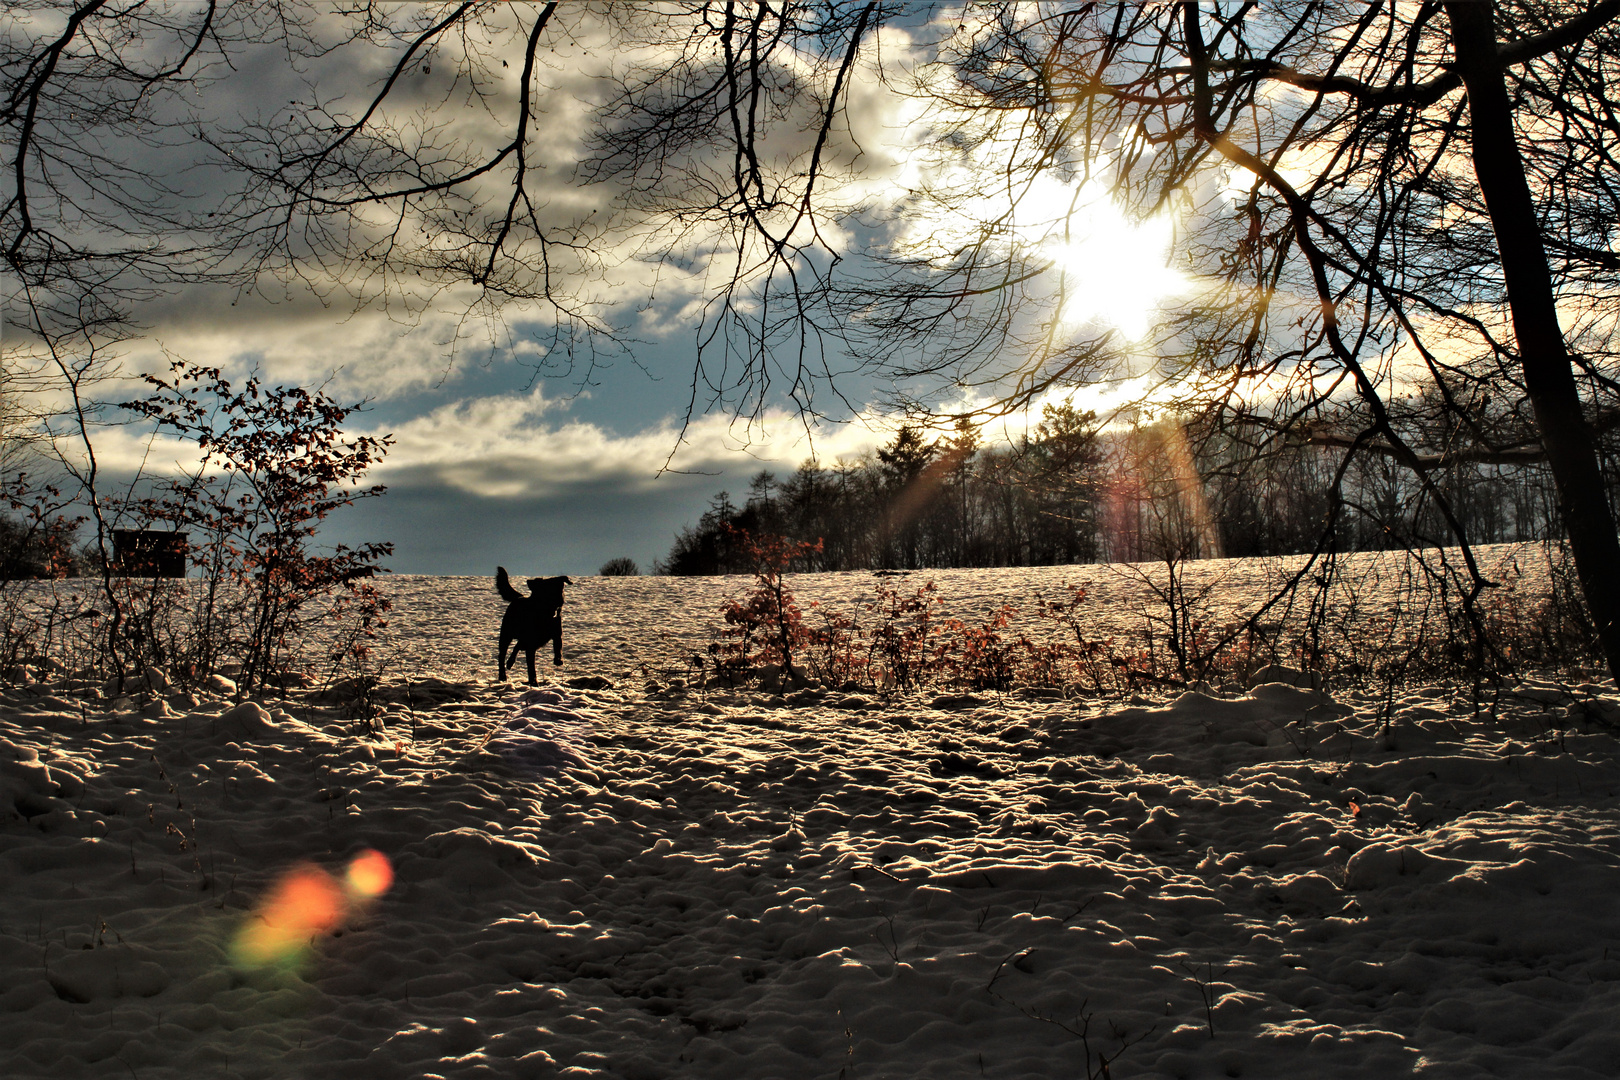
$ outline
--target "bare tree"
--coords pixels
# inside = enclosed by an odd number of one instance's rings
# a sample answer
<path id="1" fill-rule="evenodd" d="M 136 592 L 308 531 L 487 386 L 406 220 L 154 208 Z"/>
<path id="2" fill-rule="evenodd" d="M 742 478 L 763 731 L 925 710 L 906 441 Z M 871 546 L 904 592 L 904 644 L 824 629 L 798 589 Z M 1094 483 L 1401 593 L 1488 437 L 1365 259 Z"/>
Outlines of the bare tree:
<path id="1" fill-rule="evenodd" d="M 215 5 L 185 9 L 89 1 L 76 4 L 26 2 L 12 5 L 0 43 L 3 96 L 0 101 L 7 183 L 0 207 L 0 244 L 7 274 L 5 367 L 11 383 L 32 389 L 30 405 L 13 407 L 32 414 L 39 434 L 78 484 L 94 518 L 101 565 L 110 565 L 111 522 L 99 494 L 99 468 L 91 433 L 99 410 L 92 389 L 112 373 L 108 352 L 133 334 L 131 307 L 159 295 L 164 286 L 194 279 L 209 259 L 196 241 L 181 193 L 144 162 L 173 145 L 179 128 L 170 110 L 187 87 L 198 87 L 220 30 Z M 107 639 L 116 651 L 116 625 Z"/>

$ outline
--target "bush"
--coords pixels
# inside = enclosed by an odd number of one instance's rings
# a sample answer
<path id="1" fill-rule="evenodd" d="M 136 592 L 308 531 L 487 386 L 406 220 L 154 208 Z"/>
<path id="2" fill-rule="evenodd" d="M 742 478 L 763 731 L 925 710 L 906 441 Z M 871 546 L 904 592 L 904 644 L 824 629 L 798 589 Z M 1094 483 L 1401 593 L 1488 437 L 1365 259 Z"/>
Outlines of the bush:
<path id="1" fill-rule="evenodd" d="M 941 635 L 947 628 L 935 620 L 935 608 L 944 602 L 931 580 L 907 597 L 885 582 L 877 587 L 878 599 L 867 607 L 879 620 L 870 635 L 869 670 L 878 679 L 900 689 L 909 689 L 932 680 L 948 648 Z"/>
<path id="2" fill-rule="evenodd" d="M 1194 587 L 1172 566 L 1170 576 L 1129 569 L 1146 590 L 1137 630 L 1115 639 L 1094 637 L 1094 604 L 1083 585 L 1066 585 L 1058 595 L 1034 595 L 1021 605 L 1037 618 L 1027 634 L 1016 630 L 1010 603 L 990 610 L 980 626 L 942 614 L 943 599 L 932 581 L 903 589 L 884 581 L 854 612 L 835 611 L 812 599 L 801 610 L 780 572 L 801 553 L 784 538 L 732 539 L 763 560 L 754 592 L 725 606 L 725 626 L 709 651 L 722 682 L 779 678 L 784 663 L 802 664 L 801 672 L 832 688 L 852 684 L 888 694 L 944 685 L 997 692 L 1025 686 L 1116 697 L 1144 690 L 1177 691 L 1203 683 L 1231 690 L 1249 685 L 1257 672 L 1274 664 L 1310 674 L 1335 687 L 1391 687 L 1413 682 L 1486 683 L 1513 676 L 1513 665 L 1559 670 L 1581 680 L 1602 673 L 1602 659 L 1564 548 L 1548 544 L 1545 568 L 1498 567 L 1500 582 L 1480 604 L 1483 640 L 1477 644 L 1445 588 L 1410 555 L 1357 568 L 1356 575 L 1334 575 L 1319 567 L 1311 582 L 1332 596 L 1314 596 L 1300 613 L 1262 609 L 1242 621 L 1220 621 L 1209 583 Z"/>
<path id="3" fill-rule="evenodd" d="M 12 512 L 0 514 L 0 581 L 35 579 L 56 579 L 77 576 L 83 572 L 85 559 L 74 547 L 76 531 L 85 519 L 81 517 L 67 518 L 62 513 L 65 502 L 56 488 L 31 482 L 26 474 L 20 473 L 0 485 L 0 503 Z"/>
<path id="4" fill-rule="evenodd" d="M 386 454 L 391 438 L 346 437 L 341 424 L 355 409 L 299 387 L 264 387 L 253 377 L 235 391 L 217 369 L 175 362 L 168 376 L 144 375 L 153 393 L 123 407 L 198 445 L 203 457 L 196 473 L 165 484 L 158 495 L 133 502 L 130 508 L 144 525 L 154 522 L 199 535 L 190 556 L 204 579 L 197 654 L 188 658 L 162 647 L 142 619 L 160 608 L 129 603 L 143 595 L 163 602 L 161 610 L 172 609 L 174 588 L 104 578 L 105 591 L 114 608 L 108 637 L 115 669 L 122 671 L 121 655 L 154 665 L 189 659 L 186 667 L 202 673 L 215 668 L 219 649 L 229 650 L 241 668 L 237 680 L 241 693 L 285 682 L 291 659 L 314 618 L 351 618 L 358 633 L 336 632 L 341 643 L 327 658 L 334 667 L 352 667 L 381 622 L 389 604 L 368 582 L 392 544 L 339 545 L 324 555 L 309 547 L 320 523 L 337 508 L 384 494 L 383 486 L 358 487 L 366 472 Z M 311 605 L 337 596 L 321 613 L 311 613 Z"/>
<path id="5" fill-rule="evenodd" d="M 639 576 L 640 572 L 639 567 L 634 560 L 626 556 L 621 556 L 609 560 L 601 566 L 598 572 L 600 576 Z"/>
<path id="6" fill-rule="evenodd" d="M 807 666 L 816 679 L 825 685 L 836 686 L 861 682 L 869 673 L 869 665 L 862 645 L 863 633 L 857 618 L 821 608 L 817 600 L 810 603 L 821 623 L 805 629 L 805 653 Z"/>
<path id="7" fill-rule="evenodd" d="M 198 446 L 202 458 L 195 471 L 120 498 L 97 493 L 93 474 L 78 477 L 97 520 L 92 553 L 73 552 L 70 542 L 77 522 L 59 516 L 71 501 L 18 475 L 0 486 L 0 510 L 19 516 L 0 517 L 0 558 L 18 575 L 57 577 L 89 572 L 98 578 L 97 592 L 0 584 L 0 670 L 71 671 L 78 682 L 121 693 L 133 678 L 154 690 L 199 683 L 213 672 L 232 673 L 241 695 L 300 682 L 292 666 L 308 664 L 310 642 L 319 638 L 332 677 L 364 668 L 390 603 L 370 581 L 391 545 L 378 543 L 316 551 L 311 543 L 319 525 L 333 510 L 385 490 L 358 486 L 367 470 L 383 456 L 391 439 L 346 436 L 341 423 L 356 409 L 297 387 L 264 387 L 251 378 L 236 391 L 213 369 L 175 363 L 166 377 L 148 376 L 150 396 L 121 406 Z M 188 532 L 190 578 L 120 576 L 107 548 L 116 530 L 127 528 Z"/>
<path id="8" fill-rule="evenodd" d="M 1010 638 L 1004 634 L 1016 609 L 1011 603 L 989 612 L 988 621 L 981 627 L 971 628 L 953 619 L 951 626 L 957 651 L 952 665 L 958 678 L 973 689 L 1007 690 L 1022 676 L 1029 682 L 1028 673 L 1037 666 L 1031 662 L 1041 650 L 1024 635 Z"/>
<path id="9" fill-rule="evenodd" d="M 729 602 L 723 610 L 727 627 L 722 633 L 722 640 L 711 644 L 710 653 L 716 673 L 725 681 L 739 681 L 756 674 L 774 674 L 785 682 L 795 679 L 795 657 L 809 641 L 809 633 L 792 593 L 783 581 L 783 574 L 792 564 L 820 551 L 822 543 L 795 541 L 776 535 L 756 536 L 727 524 L 728 539 L 753 565 L 757 587 L 746 599 Z"/>

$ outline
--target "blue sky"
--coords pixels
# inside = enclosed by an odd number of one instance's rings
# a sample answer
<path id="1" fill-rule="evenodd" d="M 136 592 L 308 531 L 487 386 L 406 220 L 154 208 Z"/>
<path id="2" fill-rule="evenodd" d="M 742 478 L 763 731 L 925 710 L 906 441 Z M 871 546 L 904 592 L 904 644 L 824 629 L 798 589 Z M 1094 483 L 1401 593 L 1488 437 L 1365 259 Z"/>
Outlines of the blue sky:
<path id="1" fill-rule="evenodd" d="M 803 425 L 790 412 L 773 413 L 761 427 L 734 422 L 725 414 L 696 416 L 683 437 L 680 429 L 696 348 L 686 340 L 642 340 L 630 346 L 633 357 L 604 355 L 584 386 L 579 375 L 545 375 L 525 363 L 521 330 L 513 347 L 468 349 L 452 359 L 432 325 L 405 329 L 378 321 L 262 316 L 279 329 L 257 328 L 252 301 L 242 300 L 232 314 L 249 325 L 226 332 L 218 320 L 199 319 L 154 338 L 176 355 L 279 381 L 321 386 L 340 403 L 368 402 L 347 424 L 351 432 L 392 435 L 396 445 L 372 477 L 389 488 L 385 497 L 361 502 L 328 520 L 321 537 L 330 543 L 387 540 L 396 546 L 388 565 L 396 573 L 492 574 L 497 564 L 524 575 L 594 573 L 609 557 L 630 556 L 645 570 L 666 551 L 681 525 L 692 523 L 720 489 L 740 495 L 760 469 L 788 473 L 813 452 L 825 460 L 857 456 L 887 436 L 881 425 L 861 422 L 827 428 L 812 450 Z M 152 454 L 131 430 L 113 444 L 112 461 L 143 455 L 149 467 L 165 465 L 163 451 L 184 452 L 160 441 Z M 145 347 L 134 350 L 138 362 L 156 363 Z"/>

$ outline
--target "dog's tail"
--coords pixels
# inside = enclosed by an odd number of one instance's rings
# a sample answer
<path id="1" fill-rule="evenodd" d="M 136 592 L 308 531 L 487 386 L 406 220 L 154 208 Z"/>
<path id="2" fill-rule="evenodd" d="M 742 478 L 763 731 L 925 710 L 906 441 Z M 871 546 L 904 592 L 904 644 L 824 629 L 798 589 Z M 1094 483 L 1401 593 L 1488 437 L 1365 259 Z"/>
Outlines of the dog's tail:
<path id="1" fill-rule="evenodd" d="M 526 598 L 512 586 L 505 568 L 497 566 L 496 587 L 501 597 L 509 602 L 517 602 Z"/>

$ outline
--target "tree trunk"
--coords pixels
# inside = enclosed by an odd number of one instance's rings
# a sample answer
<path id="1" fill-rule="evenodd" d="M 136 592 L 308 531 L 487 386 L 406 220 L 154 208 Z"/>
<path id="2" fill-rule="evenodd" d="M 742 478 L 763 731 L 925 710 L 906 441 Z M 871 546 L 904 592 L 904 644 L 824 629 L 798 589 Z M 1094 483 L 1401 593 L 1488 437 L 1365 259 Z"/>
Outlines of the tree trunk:
<path id="1" fill-rule="evenodd" d="M 1613 677 L 1620 683 L 1620 540 L 1605 492 L 1592 432 L 1583 415 L 1572 364 L 1558 320 L 1552 280 L 1513 125 L 1513 115 L 1496 46 L 1491 4 L 1452 0 L 1444 5 L 1451 24 L 1458 69 L 1466 89 L 1470 113 L 1473 163 L 1498 244 L 1515 338 L 1540 437 L 1555 481 L 1560 506 L 1582 590 Z"/>

